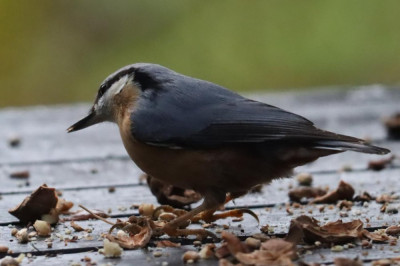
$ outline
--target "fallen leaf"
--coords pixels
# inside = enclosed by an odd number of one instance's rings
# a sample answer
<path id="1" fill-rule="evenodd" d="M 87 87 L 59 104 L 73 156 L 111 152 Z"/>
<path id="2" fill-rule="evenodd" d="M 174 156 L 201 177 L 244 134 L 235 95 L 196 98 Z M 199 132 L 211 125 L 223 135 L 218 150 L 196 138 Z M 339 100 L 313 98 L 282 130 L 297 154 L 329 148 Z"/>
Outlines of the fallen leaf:
<path id="1" fill-rule="evenodd" d="M 249 265 L 293 265 L 295 264 L 291 261 L 297 258 L 295 246 L 293 243 L 286 241 L 282 239 L 272 239 L 262 243 L 260 249 L 256 250 L 251 253 L 246 253 L 238 252 L 235 257 L 239 261 L 244 264 Z"/>
<path id="2" fill-rule="evenodd" d="M 162 204 L 169 205 L 175 207 L 183 207 L 199 201 L 202 197 L 201 194 L 196 192 L 192 190 L 179 188 L 152 177 L 146 174 L 147 183 L 151 191 L 161 205 Z"/>
<path id="3" fill-rule="evenodd" d="M 305 187 L 301 187 L 290 190 L 288 195 L 291 201 L 298 202 L 300 202 L 302 198 L 313 198 L 325 195 L 327 193 L 326 190 L 320 189 L 322 188 L 308 187 L 307 187 L 303 186 Z"/>
<path id="4" fill-rule="evenodd" d="M 313 203 L 335 203 L 340 200 L 352 200 L 355 192 L 352 186 L 349 184 L 341 180 L 337 189 L 331 192 L 319 197 L 315 198 L 312 202 Z"/>
<path id="5" fill-rule="evenodd" d="M 50 213 L 51 209 L 55 208 L 57 203 L 58 199 L 55 193 L 55 189 L 47 187 L 48 186 L 44 184 L 36 190 L 29 196 L 24 199 L 22 203 L 14 208 L 9 210 L 9 213 L 18 218 L 22 223 L 26 223 L 33 222 L 36 220 L 41 219 L 42 215 Z"/>

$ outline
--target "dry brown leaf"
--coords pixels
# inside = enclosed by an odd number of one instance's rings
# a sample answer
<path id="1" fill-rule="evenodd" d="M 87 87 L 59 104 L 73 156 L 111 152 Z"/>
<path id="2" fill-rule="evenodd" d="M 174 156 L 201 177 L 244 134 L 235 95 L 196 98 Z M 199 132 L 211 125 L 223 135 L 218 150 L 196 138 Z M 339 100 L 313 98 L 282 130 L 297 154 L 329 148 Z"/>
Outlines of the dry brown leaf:
<path id="1" fill-rule="evenodd" d="M 318 241 L 326 243 L 336 243 L 334 244 L 346 243 L 362 237 L 363 233 L 363 223 L 359 220 L 355 220 L 351 222 L 344 223 L 340 220 L 333 222 L 328 223 L 323 226 L 319 226 L 319 222 L 313 218 L 308 216 L 302 215 L 291 221 L 291 223 L 288 235 L 286 239 L 291 242 L 298 243 L 302 240 L 308 243 L 315 243 L 315 241 Z"/>
<path id="2" fill-rule="evenodd" d="M 297 258 L 295 246 L 293 243 L 286 241 L 282 239 L 271 239 L 261 244 L 261 248 L 250 253 L 246 253 L 238 252 L 235 257 L 242 263 L 248 265 L 294 265 L 292 261 Z"/>
<path id="3" fill-rule="evenodd" d="M 122 247 L 128 249 L 135 249 L 143 247 L 147 245 L 151 238 L 153 231 L 150 224 L 149 220 L 146 218 L 140 220 L 141 224 L 139 233 L 134 234 L 130 233 L 126 235 L 120 235 L 116 237 L 110 234 L 107 234 L 106 237 L 109 241 L 117 243 Z"/>
<path id="4" fill-rule="evenodd" d="M 181 245 L 181 243 L 175 243 L 168 240 L 161 240 L 156 242 L 156 246 L 159 248 L 174 247 L 180 247 Z"/>
<path id="5" fill-rule="evenodd" d="M 312 202 L 313 203 L 335 203 L 340 200 L 352 200 L 355 192 L 352 186 L 349 184 L 341 180 L 337 189 L 336 190 L 319 197 L 315 198 Z"/>
<path id="6" fill-rule="evenodd" d="M 362 261 L 357 258 L 353 259 L 345 258 L 335 258 L 334 261 L 334 265 L 337 266 L 361 266 L 363 265 Z"/>
<path id="7" fill-rule="evenodd" d="M 175 207 L 183 207 L 199 201 L 202 197 L 200 194 L 192 190 L 179 188 L 147 175 L 146 177 L 148 185 L 151 191 L 161 205 L 162 204 L 169 205 Z"/>
<path id="8" fill-rule="evenodd" d="M 48 214 L 56 206 L 58 199 L 55 192 L 55 188 L 49 188 L 45 183 L 36 190 L 29 196 L 24 199 L 22 203 L 14 208 L 9 210 L 9 213 L 18 218 L 22 223 L 26 223 L 33 222 L 36 220 L 41 219 L 42 215 Z"/>

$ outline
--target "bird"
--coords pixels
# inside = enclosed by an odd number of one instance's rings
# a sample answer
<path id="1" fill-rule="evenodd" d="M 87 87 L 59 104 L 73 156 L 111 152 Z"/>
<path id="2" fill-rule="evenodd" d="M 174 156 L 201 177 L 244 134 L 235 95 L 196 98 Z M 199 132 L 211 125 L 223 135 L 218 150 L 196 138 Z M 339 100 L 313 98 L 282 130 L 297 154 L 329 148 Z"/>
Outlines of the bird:
<path id="1" fill-rule="evenodd" d="M 391 152 L 388 149 L 374 146 L 359 138 L 334 133 L 317 128 L 311 121 L 299 115 L 265 103 L 249 99 L 212 82 L 194 78 L 181 74 L 161 65 L 148 63 L 135 63 L 122 68 L 107 77 L 101 84 L 94 102 L 88 115 L 68 128 L 67 132 L 74 132 L 102 122 L 113 122 L 117 124 L 124 147 L 132 160 L 143 172 L 160 181 L 184 189 L 191 189 L 203 195 L 203 203 L 165 225 L 165 233 L 171 236 L 189 234 L 188 229 L 178 228 L 201 213 L 212 213 L 225 203 L 227 195 L 232 199 L 242 196 L 255 186 L 269 183 L 273 180 L 291 175 L 294 168 L 314 161 L 321 157 L 348 151 L 382 155 Z"/>

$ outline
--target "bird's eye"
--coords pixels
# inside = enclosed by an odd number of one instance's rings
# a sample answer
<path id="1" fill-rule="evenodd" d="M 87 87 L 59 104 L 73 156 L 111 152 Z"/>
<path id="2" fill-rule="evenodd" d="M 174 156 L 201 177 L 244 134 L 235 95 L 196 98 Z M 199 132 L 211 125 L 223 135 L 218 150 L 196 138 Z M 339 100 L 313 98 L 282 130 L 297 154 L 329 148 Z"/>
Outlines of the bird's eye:
<path id="1" fill-rule="evenodd" d="M 102 97 L 104 95 L 106 88 L 106 87 L 104 84 L 102 85 L 101 86 L 98 93 L 99 97 Z"/>

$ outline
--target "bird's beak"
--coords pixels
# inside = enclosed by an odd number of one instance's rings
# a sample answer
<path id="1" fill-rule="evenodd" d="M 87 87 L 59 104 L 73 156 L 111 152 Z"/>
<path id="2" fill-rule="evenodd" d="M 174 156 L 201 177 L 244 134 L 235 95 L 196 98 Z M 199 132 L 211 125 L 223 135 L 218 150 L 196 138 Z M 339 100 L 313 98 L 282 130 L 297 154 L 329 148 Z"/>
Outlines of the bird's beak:
<path id="1" fill-rule="evenodd" d="M 98 123 L 101 122 L 98 118 L 97 120 L 96 114 L 92 109 L 89 115 L 88 115 L 71 126 L 67 129 L 68 134 L 69 133 L 83 129 Z"/>

